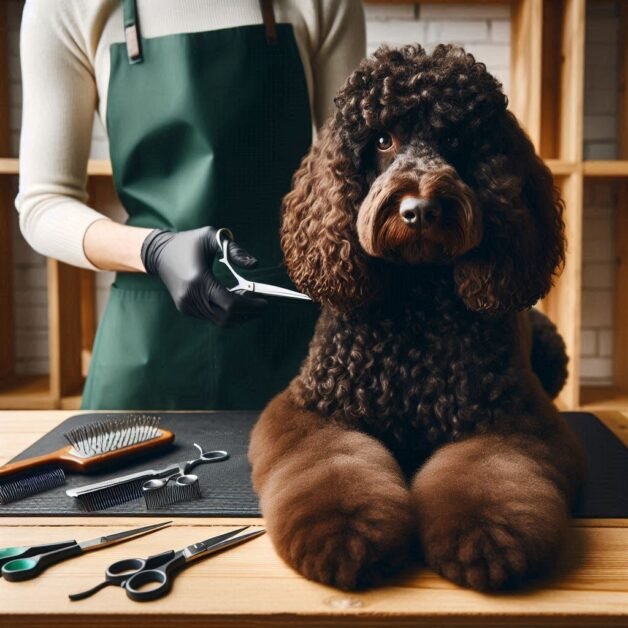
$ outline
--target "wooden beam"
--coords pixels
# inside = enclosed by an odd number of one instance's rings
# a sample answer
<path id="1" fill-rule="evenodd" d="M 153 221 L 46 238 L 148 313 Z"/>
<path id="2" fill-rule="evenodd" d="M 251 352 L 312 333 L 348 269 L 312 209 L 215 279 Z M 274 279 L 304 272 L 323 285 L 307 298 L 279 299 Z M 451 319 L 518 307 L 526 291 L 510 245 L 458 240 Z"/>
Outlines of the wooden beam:
<path id="1" fill-rule="evenodd" d="M 563 15 L 563 3 L 555 0 L 546 0 L 543 5 L 542 74 L 541 107 L 541 135 L 540 154 L 547 159 L 560 159 L 559 139 L 558 135 L 560 100 L 561 52 L 561 37 L 557 36 L 561 31 L 561 27 Z"/>
<path id="2" fill-rule="evenodd" d="M 619 30 L 618 80 L 618 155 L 618 159 L 623 160 L 628 172 L 628 63 L 628 2 L 620 2 Z"/>
<path id="3" fill-rule="evenodd" d="M 15 348 L 13 289 L 12 240 L 13 229 L 12 224 L 13 211 L 12 206 L 12 198 L 10 180 L 6 177 L 0 177 L 0 310 L 0 380 L 14 375 Z"/>
<path id="4" fill-rule="evenodd" d="M 544 87 L 541 107 L 547 111 L 542 115 L 541 134 L 541 149 L 543 157 L 552 157 L 562 163 L 576 164 L 575 170 L 557 179 L 565 205 L 564 215 L 567 244 L 565 267 L 550 293 L 540 306 L 555 323 L 565 342 L 570 360 L 568 380 L 559 398 L 562 408 L 571 409 L 578 407 L 580 390 L 580 353 L 583 187 L 582 161 L 584 62 L 585 0 L 544 0 L 543 71 Z"/>
<path id="5" fill-rule="evenodd" d="M 628 177 L 628 159 L 621 159 L 619 160 L 588 160 L 583 162 L 583 172 L 586 176 L 593 177 L 606 177 L 611 178 L 624 177 Z M 619 143 L 618 144 L 618 150 L 620 150 Z"/>
<path id="6" fill-rule="evenodd" d="M 112 170 L 110 160 L 100 160 L 90 159 L 88 162 L 87 172 L 89 176 L 93 176 L 108 177 L 112 175 Z M 16 158 L 0 156 L 0 175 L 8 174 L 19 175 L 19 160 Z M 8 150 L 7 148 L 6 154 L 8 154 Z"/>
<path id="7" fill-rule="evenodd" d="M 557 179 L 565 205 L 565 219 L 567 246 L 565 267 L 548 297 L 544 300 L 542 308 L 556 325 L 565 343 L 570 360 L 568 380 L 559 397 L 559 401 L 564 409 L 570 410 L 579 407 L 580 379 L 580 349 L 582 250 L 582 216 L 583 176 L 580 172 Z"/>
<path id="8" fill-rule="evenodd" d="M 583 155 L 584 86 L 585 23 L 586 15 L 586 0 L 564 0 L 564 12 L 562 21 L 561 44 L 560 93 L 559 102 L 560 106 L 557 115 L 557 123 L 559 135 L 558 158 L 581 162 Z"/>
<path id="9" fill-rule="evenodd" d="M 512 5 L 511 36 L 512 41 L 511 52 L 511 84 L 510 107 L 529 135 L 535 146 L 539 151 L 541 140 L 541 105 L 543 0 L 516 0 Z"/>
<path id="10" fill-rule="evenodd" d="M 624 391 L 628 391 L 628 231 L 628 181 L 619 181 L 618 200 L 616 211 L 616 256 L 614 313 L 615 317 L 614 332 L 614 384 Z M 620 162 L 628 165 L 628 6 L 628 2 L 622 2 L 620 8 L 618 71 L 618 157 L 626 161 Z"/>
<path id="11" fill-rule="evenodd" d="M 50 366 L 50 381 L 51 391 L 56 407 L 61 407 L 61 398 L 75 394 L 82 388 L 81 347 L 81 269 L 50 259 L 48 263 L 49 334 Z"/>
<path id="12" fill-rule="evenodd" d="M 9 177 L 0 175 L 0 378 L 5 379 L 13 375 L 15 356 L 13 289 L 12 238 L 13 230 L 12 225 L 14 212 L 13 205 L 11 181 Z M 8 156 L 10 151 L 9 85 L 8 56 L 8 28 L 7 3 L 1 2 L 0 7 L 0 156 Z"/>

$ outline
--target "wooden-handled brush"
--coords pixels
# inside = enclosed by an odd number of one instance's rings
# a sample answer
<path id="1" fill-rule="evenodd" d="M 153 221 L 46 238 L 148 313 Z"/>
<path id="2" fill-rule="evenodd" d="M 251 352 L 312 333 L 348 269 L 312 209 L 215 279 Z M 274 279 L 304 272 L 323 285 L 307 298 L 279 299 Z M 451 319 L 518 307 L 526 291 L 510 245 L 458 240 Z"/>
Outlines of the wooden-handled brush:
<path id="1" fill-rule="evenodd" d="M 154 416 L 140 415 L 130 415 L 125 417 L 106 420 L 82 426 L 72 430 L 64 435 L 69 444 L 51 453 L 14 462 L 0 467 L 0 504 L 7 503 L 65 483 L 64 470 L 83 473 L 107 462 L 160 448 L 174 441 L 174 433 L 159 427 L 159 418 Z"/>

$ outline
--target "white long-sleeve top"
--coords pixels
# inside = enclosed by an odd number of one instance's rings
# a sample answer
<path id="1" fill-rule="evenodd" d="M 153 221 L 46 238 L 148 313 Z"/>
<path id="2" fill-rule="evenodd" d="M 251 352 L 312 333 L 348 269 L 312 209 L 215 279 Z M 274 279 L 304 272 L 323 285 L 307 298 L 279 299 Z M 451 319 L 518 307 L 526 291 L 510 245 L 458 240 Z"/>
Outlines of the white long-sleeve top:
<path id="1" fill-rule="evenodd" d="M 15 202 L 23 235 L 30 245 L 40 253 L 73 265 L 97 270 L 86 257 L 83 248 L 84 235 L 90 224 L 106 217 L 87 205 L 86 181 L 94 110 L 106 125 L 107 94 L 110 70 L 109 48 L 111 44 L 125 41 L 121 0 L 27 0 L 23 14 L 20 45 L 23 89 L 22 129 L 20 143 L 20 175 L 19 192 Z M 292 23 L 306 78 L 314 124 L 319 128 L 333 108 L 333 98 L 337 90 L 365 53 L 364 15 L 360 0 L 277 0 L 273 3 L 277 23 Z M 148 38 L 177 33 L 199 32 L 262 23 L 259 0 L 137 0 L 142 36 Z"/>

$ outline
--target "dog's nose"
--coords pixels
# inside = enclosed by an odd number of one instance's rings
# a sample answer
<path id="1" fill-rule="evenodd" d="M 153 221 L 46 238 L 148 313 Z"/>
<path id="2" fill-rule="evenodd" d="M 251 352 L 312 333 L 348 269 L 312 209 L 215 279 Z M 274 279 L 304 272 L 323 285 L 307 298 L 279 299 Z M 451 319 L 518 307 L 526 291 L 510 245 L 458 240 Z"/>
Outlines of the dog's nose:
<path id="1" fill-rule="evenodd" d="M 440 213 L 440 206 L 438 200 L 432 198 L 428 199 L 420 198 L 412 196 L 405 196 L 401 201 L 399 208 L 399 212 L 402 219 L 406 224 L 412 227 L 427 227 L 432 225 L 438 220 Z"/>

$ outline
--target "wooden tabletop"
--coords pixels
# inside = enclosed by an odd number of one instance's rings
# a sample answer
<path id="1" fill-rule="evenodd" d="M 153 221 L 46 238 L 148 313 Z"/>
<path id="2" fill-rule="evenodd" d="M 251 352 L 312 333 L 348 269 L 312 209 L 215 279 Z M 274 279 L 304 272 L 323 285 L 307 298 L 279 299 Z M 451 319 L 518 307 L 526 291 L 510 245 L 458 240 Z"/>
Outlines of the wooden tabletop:
<path id="1" fill-rule="evenodd" d="M 486 595 L 459 588 L 419 566 L 400 576 L 388 586 L 361 593 L 348 593 L 307 581 L 288 568 L 275 553 L 267 535 L 193 565 L 179 575 L 168 597 L 149 603 L 132 603 L 118 587 L 109 587 L 86 601 L 71 603 L 67 596 L 101 581 L 106 567 L 116 560 L 133 556 L 143 557 L 169 549 L 177 549 L 240 525 L 263 526 L 262 519 L 178 518 L 171 528 L 58 564 L 30 582 L 10 583 L 0 579 L 0 626 L 10 628 L 44 626 L 148 626 L 152 628 L 188 626 L 375 626 L 547 626 L 628 626 L 628 520 L 574 520 L 569 532 L 564 555 L 554 574 L 535 588 L 513 594 Z M 0 546 L 24 545 L 75 538 L 81 540 L 148 523 L 146 518 L 96 517 L 78 518 L 0 517 Z M 0 465 L 9 460 L 72 413 L 50 412 L 0 412 Z M 628 411 L 606 413 L 601 417 L 628 445 Z"/>

